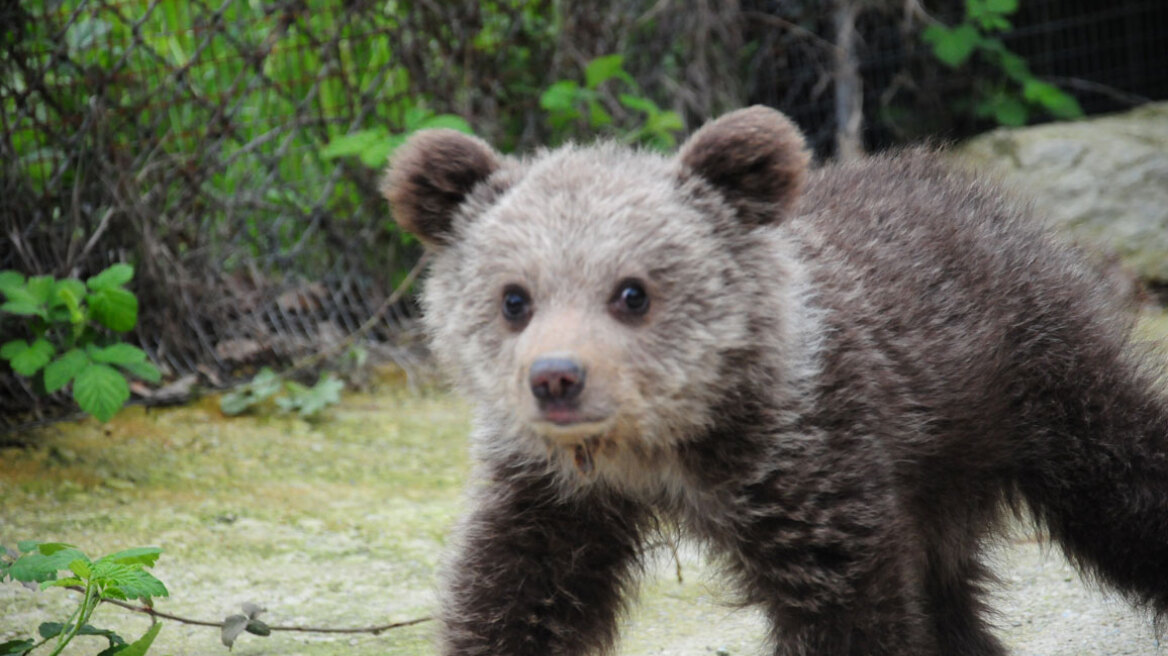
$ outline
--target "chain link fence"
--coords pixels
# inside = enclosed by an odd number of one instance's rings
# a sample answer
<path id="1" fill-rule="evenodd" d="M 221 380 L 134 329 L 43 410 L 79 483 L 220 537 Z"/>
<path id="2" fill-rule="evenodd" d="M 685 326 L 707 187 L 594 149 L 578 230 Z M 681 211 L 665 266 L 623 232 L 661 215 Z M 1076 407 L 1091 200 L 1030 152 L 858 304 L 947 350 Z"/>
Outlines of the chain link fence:
<path id="1" fill-rule="evenodd" d="M 552 137 L 539 104 L 539 92 L 558 79 L 577 78 L 591 57 L 620 52 L 644 93 L 681 114 L 691 128 L 710 116 L 754 101 L 778 107 L 796 119 L 821 155 L 831 154 L 839 127 L 832 92 L 839 74 L 831 19 L 840 2 L 809 0 L 745 0 L 729 2 L 502 0 L 481 3 L 389 0 L 0 0 L 0 269 L 84 278 L 116 262 L 134 263 L 141 318 L 133 336 L 170 379 L 195 376 L 205 385 L 222 386 L 265 365 L 283 366 L 336 345 L 374 317 L 365 346 L 413 367 L 423 355 L 410 327 L 415 310 L 410 301 L 386 302 L 420 256 L 420 247 L 397 232 L 377 191 L 380 171 L 353 157 L 328 158 L 325 146 L 340 136 L 371 128 L 401 134 L 421 116 L 450 112 L 466 118 L 478 134 L 506 150 L 525 150 Z M 1105 5 L 1084 0 L 1024 0 L 1006 44 L 1078 97 L 1090 114 L 1168 95 L 1162 45 L 1168 38 L 1168 4 L 1158 0 L 1123 0 Z M 953 110 L 979 70 L 956 72 L 939 65 L 919 41 L 920 28 L 932 20 L 956 21 L 964 2 L 861 2 L 856 26 L 866 143 L 870 149 L 935 134 L 953 138 L 985 127 Z M 0 431 L 61 414 L 69 399 L 37 395 L 33 382 L 0 371 Z M 23 336 L 23 324 L 0 313 L 0 341 Z"/>
<path id="2" fill-rule="evenodd" d="M 408 69 L 394 65 L 393 47 L 408 26 L 386 14 L 382 3 L 352 2 L 333 12 L 296 2 L 96 0 L 85 2 L 7 3 L 0 20 L 6 27 L 0 86 L 3 113 L 0 269 L 65 276 L 88 276 L 115 262 L 133 262 L 137 270 L 133 286 L 142 308 L 134 337 L 170 378 L 195 373 L 211 386 L 225 383 L 263 364 L 283 365 L 333 343 L 367 319 L 401 280 L 418 252 L 396 234 L 376 189 L 380 172 L 351 159 L 327 160 L 320 153 L 331 137 L 371 125 L 400 126 L 416 105 Z M 36 396 L 29 382 L 5 372 L 0 379 L 0 422 L 17 423 L 51 414 L 62 404 Z M 399 359 L 409 359 L 412 346 L 403 340 L 412 308 L 401 302 L 387 309 L 370 336 Z M 10 320 L 0 327 L 5 338 L 21 328 Z"/>

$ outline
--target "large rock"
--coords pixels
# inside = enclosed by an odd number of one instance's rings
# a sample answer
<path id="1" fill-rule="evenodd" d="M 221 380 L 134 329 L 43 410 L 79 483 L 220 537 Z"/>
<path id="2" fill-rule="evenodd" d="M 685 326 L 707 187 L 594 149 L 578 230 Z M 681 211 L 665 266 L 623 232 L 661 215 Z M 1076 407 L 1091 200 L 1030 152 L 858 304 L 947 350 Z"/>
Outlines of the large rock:
<path id="1" fill-rule="evenodd" d="M 1069 230 L 1078 242 L 1118 255 L 1125 266 L 1143 278 L 1161 284 L 1168 284 L 1168 103 L 1152 103 L 1126 113 L 1069 123 L 1057 123 L 1018 129 L 999 129 L 975 138 L 957 149 L 958 155 L 979 169 L 990 173 L 1035 202 L 1038 209 Z"/>

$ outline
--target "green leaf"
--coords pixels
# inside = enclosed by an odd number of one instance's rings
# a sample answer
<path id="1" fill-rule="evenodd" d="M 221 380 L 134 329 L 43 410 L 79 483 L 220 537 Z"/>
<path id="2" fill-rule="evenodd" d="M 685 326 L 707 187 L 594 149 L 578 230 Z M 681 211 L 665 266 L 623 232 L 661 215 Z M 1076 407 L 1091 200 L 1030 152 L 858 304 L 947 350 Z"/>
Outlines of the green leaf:
<path id="1" fill-rule="evenodd" d="M 1029 119 L 1029 112 L 1024 104 L 1015 98 L 1000 98 L 993 106 L 992 111 L 995 119 L 1000 125 L 1015 127 L 1025 125 Z"/>
<path id="2" fill-rule="evenodd" d="M 585 70 L 585 76 L 586 86 L 590 89 L 595 89 L 604 82 L 615 77 L 619 77 L 623 70 L 623 55 L 615 54 L 595 58 L 588 64 Z"/>
<path id="3" fill-rule="evenodd" d="M 999 56 L 999 66 L 1010 78 L 1023 83 L 1027 80 L 1033 78 L 1025 59 L 1011 52 L 1004 50 Z"/>
<path id="4" fill-rule="evenodd" d="M 10 296 L 11 290 L 16 289 L 23 289 L 25 285 L 25 277 L 18 272 L 11 270 L 0 271 L 0 292 L 4 293 L 6 296 Z"/>
<path id="5" fill-rule="evenodd" d="M 53 622 L 44 622 L 38 628 L 38 632 L 42 638 L 46 638 L 46 639 L 55 637 L 66 631 L 69 626 L 63 623 Z"/>
<path id="6" fill-rule="evenodd" d="M 40 583 L 40 589 L 44 590 L 53 587 L 83 586 L 85 581 L 80 578 L 74 577 L 69 577 L 69 578 L 47 581 Z"/>
<path id="7" fill-rule="evenodd" d="M 124 289 L 113 287 L 106 287 L 89 294 L 86 298 L 95 319 L 100 323 L 110 329 L 119 332 L 125 332 L 131 330 L 137 323 L 138 302 L 134 294 Z"/>
<path id="8" fill-rule="evenodd" d="M 320 156 L 327 160 L 348 156 L 358 155 L 376 144 L 389 138 L 389 131 L 384 128 L 372 128 L 353 132 L 334 138 L 320 151 Z"/>
<path id="9" fill-rule="evenodd" d="M 1084 116 L 1084 111 L 1078 101 L 1072 96 L 1060 90 L 1057 96 L 1050 98 L 1045 104 L 1045 108 L 1055 117 L 1062 120 L 1080 118 Z"/>
<path id="10" fill-rule="evenodd" d="M 119 288 L 131 280 L 134 274 L 134 269 L 131 265 L 123 263 L 119 263 L 113 265 L 87 280 L 86 283 L 89 289 L 93 291 Z"/>
<path id="11" fill-rule="evenodd" d="M 51 300 L 60 301 L 64 301 L 63 294 L 66 292 L 73 297 L 75 301 L 79 301 L 86 293 L 86 286 L 79 280 L 71 278 L 56 281 Z"/>
<path id="12" fill-rule="evenodd" d="M 680 115 L 673 111 L 666 111 L 650 118 L 648 122 L 648 126 L 651 131 L 660 133 L 681 131 L 684 126 Z"/>
<path id="13" fill-rule="evenodd" d="M 90 346 L 87 353 L 94 361 L 103 363 L 123 365 L 142 362 L 146 361 L 146 353 L 137 347 L 126 343 L 120 343 L 105 347 Z"/>
<path id="14" fill-rule="evenodd" d="M 102 596 L 124 600 L 145 597 L 164 597 L 169 595 L 168 591 L 163 583 L 152 575 L 138 567 L 107 562 L 103 563 L 95 563 L 93 580 L 100 583 L 103 587 Z"/>
<path id="15" fill-rule="evenodd" d="M 24 640 L 13 640 L 0 644 L 0 656 L 23 656 L 32 650 L 36 643 L 33 640 L 28 639 Z"/>
<path id="16" fill-rule="evenodd" d="M 1002 32 L 1012 29 L 1012 25 L 1010 21 L 1000 16 L 991 15 L 982 20 L 983 30 Z"/>
<path id="17" fill-rule="evenodd" d="M 35 295 L 24 287 L 16 287 L 6 291 L 8 300 L 0 306 L 0 312 L 26 316 L 40 316 L 47 319 L 47 314 L 42 303 L 38 302 Z"/>
<path id="18" fill-rule="evenodd" d="M 286 382 L 287 395 L 276 399 L 277 405 L 282 409 L 288 411 L 297 410 L 301 416 L 308 417 L 313 415 L 328 405 L 339 403 L 339 394 L 345 385 L 334 376 L 330 375 L 310 388 L 293 381 Z"/>
<path id="19" fill-rule="evenodd" d="M 998 31 L 1010 29 L 1011 25 L 1005 17 L 1017 9 L 1017 0 L 967 0 L 966 7 L 967 20 L 979 24 L 984 31 Z"/>
<path id="20" fill-rule="evenodd" d="M 660 111 L 657 105 L 652 101 L 646 98 L 629 94 L 621 93 L 618 97 L 621 104 L 630 109 L 652 115 Z"/>
<path id="21" fill-rule="evenodd" d="M 403 123 L 407 132 L 412 132 L 428 117 L 432 115 L 432 112 L 422 104 L 416 104 L 407 108 L 404 112 Z"/>
<path id="22" fill-rule="evenodd" d="M 1023 97 L 1028 101 L 1041 106 L 1055 116 L 1059 118 L 1076 118 L 1082 116 L 1082 109 L 1074 98 L 1054 85 L 1033 78 L 1023 85 Z"/>
<path id="23" fill-rule="evenodd" d="M 69 563 L 69 569 L 78 577 L 82 579 L 87 579 L 93 574 L 90 565 L 87 559 L 77 559 Z"/>
<path id="24" fill-rule="evenodd" d="M 268 636 L 272 633 L 270 627 L 265 623 L 256 619 L 250 619 L 247 623 L 245 630 L 250 633 L 260 636 Z"/>
<path id="25" fill-rule="evenodd" d="M 460 116 L 452 114 L 441 114 L 429 117 L 420 122 L 417 129 L 429 129 L 442 128 L 455 130 L 467 134 L 473 134 L 473 130 L 468 122 Z"/>
<path id="26" fill-rule="evenodd" d="M 220 408 L 223 413 L 229 415 L 236 415 L 243 412 L 253 405 L 257 404 L 279 393 L 283 386 L 283 380 L 269 368 L 264 367 L 252 380 L 235 391 L 221 397 Z"/>
<path id="27" fill-rule="evenodd" d="M 8 359 L 11 367 L 18 374 L 28 377 L 32 376 L 49 362 L 55 353 L 55 347 L 45 339 L 41 338 L 36 340 L 31 346 L 22 340 L 15 341 L 18 345 L 10 349 L 14 342 L 9 342 L 5 344 L 0 355 Z"/>
<path id="28" fill-rule="evenodd" d="M 951 68 L 957 68 L 968 60 L 980 39 L 980 34 L 976 28 L 968 24 L 962 24 L 955 28 L 950 28 L 938 25 L 933 25 L 926 28 L 922 34 L 922 38 L 932 45 L 934 54 L 938 59 Z"/>
<path id="29" fill-rule="evenodd" d="M 53 555 L 59 552 L 71 549 L 76 549 L 75 545 L 67 543 L 51 542 L 46 543 L 37 543 L 36 546 L 37 551 L 47 556 Z"/>
<path id="30" fill-rule="evenodd" d="M 10 360 L 29 348 L 27 341 L 20 339 L 5 342 L 0 348 L 0 357 L 6 360 Z"/>
<path id="31" fill-rule="evenodd" d="M 29 279 L 25 288 L 33 298 L 37 304 L 43 305 L 48 303 L 52 298 L 55 287 L 55 281 L 53 277 L 49 276 L 36 276 Z"/>
<path id="32" fill-rule="evenodd" d="M 299 413 L 303 416 L 310 416 L 318 412 L 326 406 L 338 404 L 340 400 L 340 393 L 344 388 L 344 383 L 334 376 L 329 375 L 304 393 L 303 400 L 299 408 Z"/>
<path id="33" fill-rule="evenodd" d="M 76 635 L 102 636 L 107 638 L 111 646 L 118 645 L 124 645 L 125 641 L 118 634 L 111 630 L 105 629 L 99 629 L 88 624 L 84 624 L 78 630 Z M 74 625 L 55 622 L 47 622 L 41 624 L 38 628 L 38 632 L 42 638 L 49 639 L 68 632 Z"/>
<path id="34" fill-rule="evenodd" d="M 580 96 L 579 84 L 571 80 L 560 80 L 549 87 L 540 95 L 540 107 L 548 111 L 557 112 L 563 112 L 574 110 L 574 106 Z"/>
<path id="35" fill-rule="evenodd" d="M 105 364 L 91 364 L 76 375 L 73 386 L 73 396 L 82 410 L 91 414 L 103 422 L 109 421 L 130 397 L 129 387 L 123 374 Z"/>
<path id="36" fill-rule="evenodd" d="M 46 391 L 50 393 L 56 392 L 64 387 L 84 368 L 91 362 L 85 352 L 75 347 L 62 355 L 45 367 L 44 380 Z"/>
<path id="37" fill-rule="evenodd" d="M 390 156 L 404 141 L 404 137 L 399 135 L 394 136 L 389 136 L 384 139 L 372 144 L 366 149 L 359 153 L 359 158 L 363 164 L 371 168 L 377 168 L 384 167 L 388 161 Z"/>
<path id="38" fill-rule="evenodd" d="M 268 398 L 276 394 L 282 389 L 283 381 L 281 377 L 268 367 L 264 367 L 253 379 L 248 385 L 253 394 L 261 398 Z"/>
<path id="39" fill-rule="evenodd" d="M 160 383 L 162 376 L 158 368 L 149 362 L 133 363 L 120 365 L 123 369 L 135 377 L 150 383 Z"/>
<path id="40" fill-rule="evenodd" d="M 37 551 L 24 554 L 13 563 L 9 570 L 9 575 L 13 580 L 28 582 L 42 582 L 56 579 L 56 573 L 61 570 L 68 569 L 68 565 L 73 561 L 86 558 L 84 554 L 75 548 L 69 547 L 48 554 Z"/>
<path id="41" fill-rule="evenodd" d="M 104 556 L 97 562 L 112 562 L 127 565 L 138 565 L 148 567 L 153 566 L 161 554 L 163 550 L 157 547 L 139 547 L 125 550 Z"/>
<path id="42" fill-rule="evenodd" d="M 223 414 L 230 416 L 241 414 L 253 405 L 261 401 L 245 390 L 224 394 L 220 399 L 220 409 Z"/>
<path id="43" fill-rule="evenodd" d="M 589 111 L 589 124 L 594 129 L 610 125 L 613 121 L 612 116 L 603 108 L 599 102 L 593 100 L 588 103 Z"/>
<path id="44" fill-rule="evenodd" d="M 31 540 L 25 540 L 23 541 L 18 541 L 17 545 L 20 552 L 25 553 L 37 550 L 41 543 L 39 541 Z"/>
<path id="45" fill-rule="evenodd" d="M 115 652 L 119 656 L 144 656 L 153 642 L 162 627 L 162 623 L 154 623 L 142 637 L 125 647 Z"/>

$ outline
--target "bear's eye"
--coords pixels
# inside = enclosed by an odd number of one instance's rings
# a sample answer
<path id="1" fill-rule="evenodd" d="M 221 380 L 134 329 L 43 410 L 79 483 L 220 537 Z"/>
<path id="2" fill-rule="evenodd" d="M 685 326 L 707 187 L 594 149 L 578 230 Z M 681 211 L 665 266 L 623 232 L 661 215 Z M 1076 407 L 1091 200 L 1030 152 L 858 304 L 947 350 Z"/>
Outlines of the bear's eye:
<path id="1" fill-rule="evenodd" d="M 629 279 L 621 282 L 618 286 L 611 303 L 614 312 L 619 316 L 631 318 L 640 317 L 648 311 L 650 303 L 649 296 L 640 280 Z"/>
<path id="2" fill-rule="evenodd" d="M 524 324 L 531 314 L 531 300 L 526 290 L 516 285 L 509 285 L 504 288 L 502 298 L 502 313 L 505 319 L 514 325 Z"/>

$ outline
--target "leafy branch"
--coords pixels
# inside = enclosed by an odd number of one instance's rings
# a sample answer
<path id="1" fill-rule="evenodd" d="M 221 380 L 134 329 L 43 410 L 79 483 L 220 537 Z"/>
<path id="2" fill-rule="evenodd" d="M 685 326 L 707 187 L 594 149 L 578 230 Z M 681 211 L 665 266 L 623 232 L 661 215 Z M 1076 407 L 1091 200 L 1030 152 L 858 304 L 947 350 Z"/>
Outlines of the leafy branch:
<path id="1" fill-rule="evenodd" d="M 574 80 L 561 80 L 554 83 L 541 94 L 540 105 L 547 112 L 549 125 L 563 138 L 571 133 L 573 126 L 580 127 L 587 115 L 587 129 L 612 132 L 617 125 L 612 113 L 620 106 L 640 117 L 639 124 L 624 131 L 623 138 L 628 143 L 644 143 L 663 150 L 676 146 L 675 134 L 684 127 L 680 116 L 675 112 L 662 110 L 650 99 L 644 96 L 635 80 L 623 67 L 624 55 L 616 54 L 595 58 L 584 68 L 584 86 Z M 629 91 L 617 94 L 617 106 L 607 102 L 601 87 L 621 83 Z"/>
<path id="2" fill-rule="evenodd" d="M 14 559 L 0 559 L 0 578 L 38 585 L 43 590 L 52 587 L 68 587 L 82 592 L 81 602 L 66 621 L 42 623 L 37 630 L 42 640 L 13 640 L 0 644 L 0 656 L 23 656 L 55 640 L 55 646 L 48 656 L 57 656 L 77 635 L 105 636 L 109 646 L 97 656 L 143 656 L 162 627 L 157 622 L 139 639 L 130 644 L 113 631 L 96 628 L 88 623 L 101 602 L 139 598 L 149 607 L 153 597 L 170 595 L 164 584 L 144 569 L 153 566 L 162 550 L 155 547 L 132 548 L 92 560 L 73 545 L 62 543 L 41 543 L 33 541 L 18 542 L 20 555 Z M 63 578 L 58 578 L 60 571 L 69 573 Z"/>
<path id="3" fill-rule="evenodd" d="M 975 53 L 1004 74 L 1007 80 L 981 84 L 973 110 L 978 117 L 991 118 L 1003 125 L 1020 126 L 1029 122 L 1032 109 L 1040 109 L 1059 119 L 1071 119 L 1083 116 L 1083 110 L 1075 98 L 1052 84 L 1035 76 L 1024 59 L 1007 48 L 1002 40 L 992 35 L 1013 29 L 1008 17 L 1018 10 L 1018 0 L 966 0 L 964 21 L 953 27 L 937 24 L 927 27 L 922 34 L 923 40 L 930 45 L 935 56 L 949 68 L 959 68 L 971 60 Z"/>
<path id="4" fill-rule="evenodd" d="M 105 637 L 109 645 L 96 656 L 143 656 L 163 626 L 157 622 L 137 641 L 130 643 L 113 631 L 94 627 L 89 622 L 98 606 L 105 603 L 160 619 L 220 629 L 221 642 L 230 649 L 243 632 L 265 637 L 274 632 L 291 632 L 377 635 L 385 631 L 430 621 L 430 616 L 372 626 L 348 628 L 268 625 L 257 617 L 266 610 L 255 603 L 243 603 L 241 614 L 231 614 L 222 621 L 198 620 L 160 611 L 154 608 L 152 598 L 170 595 L 164 584 L 143 569 L 152 566 L 162 552 L 156 547 L 134 548 L 108 555 L 93 561 L 71 544 L 27 541 L 18 543 L 19 552 L 10 552 L 0 560 L 0 581 L 7 579 L 35 586 L 42 590 L 52 587 L 69 589 L 82 594 L 79 606 L 65 622 L 44 622 L 37 628 L 41 639 L 13 640 L 0 644 L 0 656 L 24 656 L 56 639 L 51 656 L 57 656 L 75 637 L 84 635 Z M 133 604 L 129 599 L 139 599 L 143 603 Z M 62 571 L 67 573 L 64 578 L 57 578 Z"/>
<path id="5" fill-rule="evenodd" d="M 138 321 L 138 298 L 124 287 L 134 276 L 134 268 L 127 264 L 115 264 L 82 283 L 79 279 L 55 279 L 51 276 L 27 277 L 13 270 L 0 271 L 0 291 L 7 299 L 0 307 L 0 315 L 22 316 L 32 340 L 14 339 L 0 345 L 0 355 L 16 373 L 27 378 L 36 378 L 42 391 L 52 394 L 72 384 L 73 397 L 81 409 L 103 421 L 108 421 L 130 398 L 128 374 L 156 384 L 162 376 L 140 348 L 121 341 L 117 334 L 131 331 Z"/>
<path id="6" fill-rule="evenodd" d="M 451 129 L 468 134 L 473 134 L 471 127 L 463 118 L 452 114 L 435 114 L 420 103 L 404 110 L 404 131 L 398 134 L 391 134 L 387 128 L 382 126 L 354 131 L 332 139 L 320 152 L 321 157 L 326 160 L 338 159 L 342 157 L 355 156 L 365 165 L 372 168 L 384 167 L 389 157 L 413 132 L 424 129 L 441 128 Z"/>

